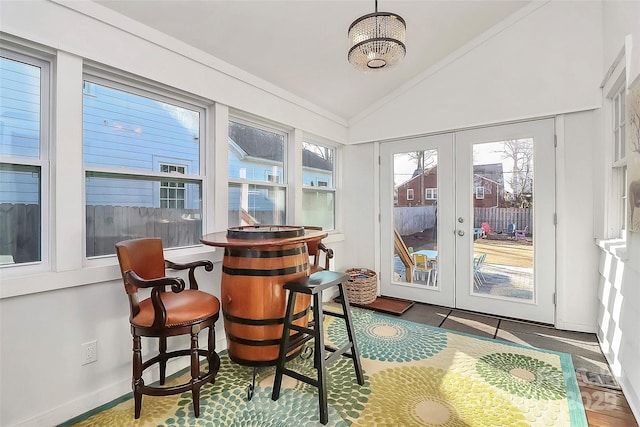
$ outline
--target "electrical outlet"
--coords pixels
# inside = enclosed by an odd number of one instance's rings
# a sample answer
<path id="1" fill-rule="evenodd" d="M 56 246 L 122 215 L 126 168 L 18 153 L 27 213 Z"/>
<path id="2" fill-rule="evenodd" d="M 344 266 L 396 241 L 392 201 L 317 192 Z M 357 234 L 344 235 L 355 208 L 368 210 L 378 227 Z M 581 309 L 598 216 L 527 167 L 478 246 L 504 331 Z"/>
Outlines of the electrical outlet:
<path id="1" fill-rule="evenodd" d="M 98 341 L 94 340 L 81 345 L 82 349 L 82 365 L 84 365 L 98 361 L 97 348 L 97 342 Z"/>

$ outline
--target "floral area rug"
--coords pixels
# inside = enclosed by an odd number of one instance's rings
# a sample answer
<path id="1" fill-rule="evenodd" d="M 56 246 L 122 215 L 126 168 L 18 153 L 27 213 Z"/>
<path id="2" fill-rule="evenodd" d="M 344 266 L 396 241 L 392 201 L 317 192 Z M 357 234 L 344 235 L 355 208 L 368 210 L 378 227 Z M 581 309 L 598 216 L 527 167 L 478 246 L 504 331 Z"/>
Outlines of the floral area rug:
<path id="1" fill-rule="evenodd" d="M 380 315 L 353 307 L 352 311 L 365 379 L 365 386 L 358 386 L 351 358 L 341 357 L 328 370 L 329 426 L 492 426 L 588 426 L 570 355 L 472 336 Z M 132 395 L 128 395 L 67 422 L 64 426 L 210 426 L 285 427 L 320 426 L 317 392 L 316 388 L 285 376 L 280 398 L 272 402 L 271 396 L 275 367 L 259 368 L 254 393 L 250 401 L 247 397 L 247 387 L 251 382 L 253 369 L 230 361 L 225 351 L 221 353 L 221 367 L 214 385 L 205 385 L 201 391 L 200 418 L 194 418 L 190 391 L 181 395 L 161 397 L 143 396 L 141 419 L 134 420 Z M 339 347 L 347 341 L 343 320 L 325 316 L 325 331 L 327 343 Z M 286 365 L 310 376 L 315 376 L 312 360 L 298 357 Z M 172 381 L 181 381 L 190 374 L 186 370 L 173 376 Z"/>

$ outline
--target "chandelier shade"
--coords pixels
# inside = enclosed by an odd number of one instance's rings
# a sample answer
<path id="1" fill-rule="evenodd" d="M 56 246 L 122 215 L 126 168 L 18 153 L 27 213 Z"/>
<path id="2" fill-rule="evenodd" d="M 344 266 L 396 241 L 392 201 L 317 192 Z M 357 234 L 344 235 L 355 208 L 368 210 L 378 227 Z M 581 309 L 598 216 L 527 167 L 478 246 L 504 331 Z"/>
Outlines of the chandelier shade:
<path id="1" fill-rule="evenodd" d="M 406 24 L 403 18 L 393 13 L 377 11 L 377 0 L 375 13 L 364 15 L 354 21 L 349 28 L 348 32 L 349 44 L 348 60 L 360 71 L 372 71 L 390 68 L 397 64 L 406 54 L 405 40 L 406 36 Z"/>

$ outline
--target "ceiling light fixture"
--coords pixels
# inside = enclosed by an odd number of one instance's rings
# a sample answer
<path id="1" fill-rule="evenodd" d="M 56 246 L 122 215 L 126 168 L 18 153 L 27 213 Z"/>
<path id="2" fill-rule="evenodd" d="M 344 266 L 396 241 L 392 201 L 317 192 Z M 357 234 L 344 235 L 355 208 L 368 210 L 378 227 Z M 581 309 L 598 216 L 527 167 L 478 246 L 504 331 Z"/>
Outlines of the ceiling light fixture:
<path id="1" fill-rule="evenodd" d="M 377 0 L 375 0 L 375 12 L 362 16 L 354 21 L 349 28 L 348 35 L 350 46 L 348 57 L 349 62 L 362 71 L 372 71 L 390 68 L 397 64 L 406 54 L 405 38 L 406 34 L 406 24 L 403 18 L 395 14 L 387 12 L 378 12 Z"/>

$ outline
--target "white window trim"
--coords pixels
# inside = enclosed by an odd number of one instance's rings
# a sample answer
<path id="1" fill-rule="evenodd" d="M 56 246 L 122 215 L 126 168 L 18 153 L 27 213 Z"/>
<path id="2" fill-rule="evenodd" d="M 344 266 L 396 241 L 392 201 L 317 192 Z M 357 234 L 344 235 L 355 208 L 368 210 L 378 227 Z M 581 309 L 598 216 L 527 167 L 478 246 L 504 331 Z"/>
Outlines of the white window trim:
<path id="1" fill-rule="evenodd" d="M 314 186 L 304 185 L 302 175 L 295 181 L 301 183 L 302 191 L 310 191 L 328 193 L 332 193 L 333 195 L 334 208 L 333 213 L 333 220 L 334 228 L 331 230 L 324 230 L 330 232 L 334 232 L 339 229 L 338 222 L 338 208 L 339 204 L 338 199 L 339 192 L 337 191 L 339 155 L 340 156 L 339 148 L 335 144 L 322 140 L 321 138 L 308 136 L 310 137 L 304 137 L 302 141 L 308 143 L 329 148 L 333 150 L 333 164 L 332 176 L 333 186 L 328 186 L 328 182 L 323 186 L 319 185 L 321 181 L 316 182 Z M 300 154 L 299 160 L 301 173 L 303 175 L 302 154 Z M 300 153 L 303 153 L 301 147 Z"/>
<path id="2" fill-rule="evenodd" d="M 437 200 L 437 188 L 433 187 L 435 188 L 425 188 L 425 200 Z"/>
<path id="3" fill-rule="evenodd" d="M 481 186 L 479 186 L 475 188 L 475 198 L 479 200 L 481 200 L 485 198 L 485 188 Z"/>
<path id="4" fill-rule="evenodd" d="M 414 200 L 414 190 L 412 188 L 408 188 L 407 187 L 406 194 L 407 201 L 412 200 Z"/>
<path id="5" fill-rule="evenodd" d="M 40 155 L 38 159 L 0 156 L 0 162 L 31 166 L 36 166 L 40 168 L 40 222 L 41 226 L 40 261 L 16 264 L 6 264 L 0 267 L 0 275 L 4 277 L 10 277 L 27 274 L 35 274 L 47 271 L 51 269 L 50 255 L 51 251 L 51 194 L 50 157 L 52 130 L 51 124 L 53 75 L 52 71 L 51 59 L 38 52 L 31 52 L 30 50 L 1 48 L 0 52 L 3 57 L 39 67 L 41 71 L 40 87 L 41 97 L 40 126 Z"/>
<path id="6" fill-rule="evenodd" d="M 106 173 L 115 177 L 139 176 L 159 179 L 173 177 L 177 177 L 181 180 L 200 183 L 202 198 L 202 230 L 206 229 L 207 214 L 206 209 L 207 205 L 206 200 L 207 196 L 206 189 L 206 142 L 208 138 L 206 132 L 207 125 L 206 121 L 209 116 L 207 112 L 207 106 L 199 99 L 162 86 L 148 83 L 142 80 L 130 79 L 118 74 L 90 67 L 83 69 L 82 82 L 86 81 L 118 90 L 153 99 L 200 112 L 199 131 L 199 157 L 198 174 L 161 173 L 157 171 L 147 171 L 130 169 L 97 167 L 83 164 L 83 172 L 85 179 L 88 172 Z M 111 264 L 116 257 L 115 253 L 113 254 L 86 257 L 86 247 L 82 249 L 84 266 L 91 267 Z M 86 210 L 83 209 L 83 245 L 86 245 Z M 192 246 L 171 248 L 167 248 L 166 251 L 173 251 L 192 248 L 202 248 L 201 243 Z M 86 202 L 83 198 L 83 206 L 86 208 Z"/>
<path id="7" fill-rule="evenodd" d="M 621 89 L 626 91 L 626 75 L 624 50 L 622 50 L 612 65 L 602 85 L 604 126 L 604 141 L 605 145 L 604 156 L 605 177 L 603 197 L 605 198 L 604 209 L 604 239 L 619 239 L 626 242 L 626 224 L 621 224 L 622 208 L 620 200 L 622 197 L 621 190 L 624 178 L 621 173 L 626 165 L 626 159 L 615 160 L 615 146 L 613 140 L 614 121 L 613 116 L 613 98 Z"/>

